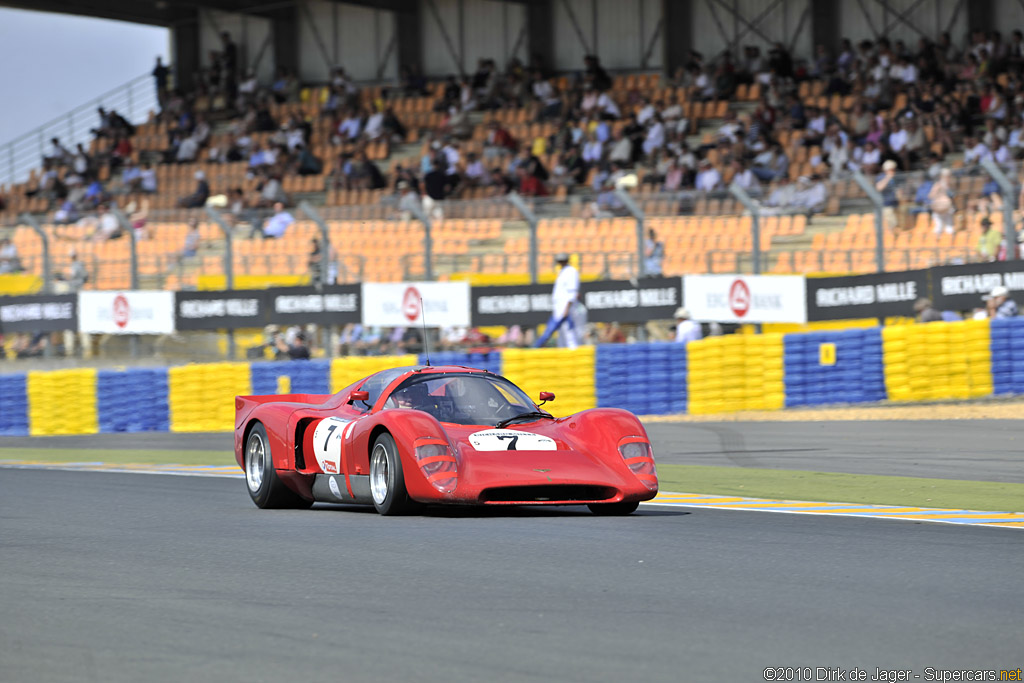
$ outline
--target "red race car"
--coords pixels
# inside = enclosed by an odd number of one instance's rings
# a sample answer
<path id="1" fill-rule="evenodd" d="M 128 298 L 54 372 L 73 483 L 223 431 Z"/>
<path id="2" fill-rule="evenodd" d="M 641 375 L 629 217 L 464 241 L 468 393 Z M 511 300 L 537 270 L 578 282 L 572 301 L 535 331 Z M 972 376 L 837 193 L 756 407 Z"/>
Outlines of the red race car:
<path id="1" fill-rule="evenodd" d="M 314 502 L 373 504 L 381 515 L 400 514 L 425 504 L 502 505 L 556 505 L 587 504 L 595 514 L 631 514 L 641 501 L 652 499 L 659 489 L 652 451 L 645 429 L 635 415 L 621 409 L 597 408 L 556 419 L 531 401 L 523 391 L 503 377 L 482 370 L 454 366 L 397 367 L 371 375 L 332 395 L 297 394 L 236 397 L 235 453 L 252 499 L 260 508 L 306 508 Z M 541 392 L 541 403 L 555 399 L 553 393 Z"/>

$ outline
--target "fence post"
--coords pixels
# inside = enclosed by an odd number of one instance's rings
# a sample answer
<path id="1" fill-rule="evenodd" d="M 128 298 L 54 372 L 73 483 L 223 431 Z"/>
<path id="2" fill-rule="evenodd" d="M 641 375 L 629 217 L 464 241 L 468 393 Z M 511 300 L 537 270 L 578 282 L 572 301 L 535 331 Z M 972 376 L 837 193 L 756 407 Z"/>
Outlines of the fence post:
<path id="1" fill-rule="evenodd" d="M 644 226 L 646 218 L 644 213 L 631 195 L 621 188 L 617 188 L 614 193 L 623 203 L 628 212 L 636 219 L 636 252 L 638 260 L 637 274 L 638 278 L 642 278 L 646 275 Z"/>
<path id="2" fill-rule="evenodd" d="M 1003 199 L 1004 225 L 1004 248 L 1007 260 L 1016 260 L 1018 255 L 1016 239 L 1016 233 L 1013 216 L 1017 201 L 1017 196 L 1014 185 L 995 161 L 988 157 L 981 159 L 982 166 L 999 186 Z"/>
<path id="3" fill-rule="evenodd" d="M 853 179 L 865 192 L 874 207 L 876 230 L 876 271 L 880 273 L 885 271 L 884 228 L 884 200 L 881 194 L 859 169 L 853 171 Z"/>
<path id="4" fill-rule="evenodd" d="M 123 232 L 129 241 L 130 249 L 130 288 L 137 291 L 140 287 L 137 242 L 134 228 L 119 207 L 112 203 L 109 210 L 117 219 Z M 137 358 L 139 354 L 139 335 L 134 334 L 129 337 L 130 354 L 132 358 Z"/>
<path id="5" fill-rule="evenodd" d="M 234 290 L 233 241 L 233 233 L 231 227 L 227 225 L 220 213 L 214 208 L 208 205 L 204 209 L 208 217 L 220 227 L 225 238 L 225 248 L 224 265 L 226 280 L 226 290 Z M 234 360 L 236 355 L 236 343 L 234 335 L 234 329 L 226 329 L 229 359 Z"/>
<path id="6" fill-rule="evenodd" d="M 430 281 L 434 280 L 432 257 L 432 223 L 428 215 L 423 209 L 421 204 L 417 203 L 410 208 L 410 213 L 424 225 L 424 279 Z"/>
<path id="7" fill-rule="evenodd" d="M 119 207 L 112 203 L 110 206 L 110 211 L 117 219 L 121 227 L 122 231 L 129 240 L 130 250 L 130 285 L 131 289 L 135 290 L 140 288 L 139 279 L 139 271 L 137 242 L 134 228 Z"/>
<path id="8" fill-rule="evenodd" d="M 328 227 L 325 221 L 308 201 L 304 200 L 299 203 L 298 208 L 311 220 L 316 223 L 320 231 L 322 246 L 321 250 L 320 281 L 311 283 L 319 289 L 330 284 L 329 274 L 332 257 L 332 251 Z M 323 344 L 328 358 L 333 355 L 331 351 L 333 347 L 331 326 L 327 325 L 323 330 L 324 335 Z"/>
<path id="9" fill-rule="evenodd" d="M 52 268 L 49 246 L 49 238 L 36 219 L 30 213 L 26 212 L 21 214 L 20 219 L 26 223 L 37 234 L 40 239 L 42 244 L 43 290 L 44 294 L 51 294 L 53 289 Z"/>
<path id="10" fill-rule="evenodd" d="M 531 284 L 537 284 L 539 275 L 538 264 L 539 255 L 538 242 L 538 219 L 536 215 L 529 207 L 518 193 L 514 191 L 506 195 L 506 198 L 528 223 L 530 230 L 529 259 L 529 267 Z"/>
<path id="11" fill-rule="evenodd" d="M 754 199 L 740 186 L 735 181 L 730 184 L 728 189 L 733 196 L 745 206 L 750 213 L 752 218 L 751 226 L 752 240 L 752 272 L 756 275 L 761 273 L 760 219 L 760 204 Z"/>
<path id="12" fill-rule="evenodd" d="M 320 269 L 320 282 L 312 284 L 319 286 L 330 284 L 329 279 L 329 265 L 331 258 L 331 246 L 329 234 L 329 229 L 326 223 L 313 206 L 308 201 L 304 200 L 298 204 L 298 208 L 311 220 L 317 225 L 320 231 L 322 246 L 322 266 Z"/>

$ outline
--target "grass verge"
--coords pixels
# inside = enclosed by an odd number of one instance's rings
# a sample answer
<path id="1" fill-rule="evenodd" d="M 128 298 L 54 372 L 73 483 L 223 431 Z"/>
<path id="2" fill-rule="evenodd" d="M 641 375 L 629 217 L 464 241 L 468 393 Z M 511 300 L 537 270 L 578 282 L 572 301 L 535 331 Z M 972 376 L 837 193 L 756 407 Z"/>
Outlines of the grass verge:
<path id="1" fill-rule="evenodd" d="M 811 471 L 660 464 L 658 468 L 660 488 L 665 491 L 778 499 L 931 507 L 938 508 L 1024 512 L 1024 484 L 816 472 Z M 0 460 L 35 461 L 53 463 L 78 462 L 101 462 L 113 464 L 235 465 L 233 454 L 227 451 L 178 450 L 81 449 L 72 451 L 50 448 L 0 448 Z"/>
<path id="2" fill-rule="evenodd" d="M 1024 484 L 835 473 L 809 471 L 660 464 L 658 468 L 660 489 L 666 491 L 776 499 L 858 503 L 975 510 L 1024 512 Z"/>
<path id="3" fill-rule="evenodd" d="M 50 463 L 85 462 L 101 462 L 113 464 L 170 464 L 193 465 L 236 465 L 233 453 L 228 451 L 192 450 L 142 450 L 120 449 L 81 449 L 35 448 L 0 448 L 0 460 L 36 461 Z"/>

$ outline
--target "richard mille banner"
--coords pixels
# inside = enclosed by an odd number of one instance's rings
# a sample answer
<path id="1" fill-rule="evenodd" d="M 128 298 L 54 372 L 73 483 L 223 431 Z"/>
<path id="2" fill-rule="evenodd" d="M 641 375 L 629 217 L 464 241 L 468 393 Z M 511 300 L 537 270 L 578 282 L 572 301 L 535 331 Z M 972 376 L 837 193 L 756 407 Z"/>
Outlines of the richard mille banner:
<path id="1" fill-rule="evenodd" d="M 266 324 L 265 304 L 266 290 L 234 290 L 232 291 L 213 291 L 179 292 L 175 293 L 175 327 L 179 331 L 260 327 Z"/>
<path id="2" fill-rule="evenodd" d="M 269 299 L 268 314 L 271 322 L 278 324 L 299 324 L 342 325 L 361 321 L 361 285 L 325 286 L 322 290 L 310 287 L 280 288 L 267 291 Z"/>
<path id="3" fill-rule="evenodd" d="M 471 290 L 472 308 L 472 325 L 477 326 L 514 325 L 531 326 L 545 323 L 550 316 L 552 307 L 552 284 L 539 285 L 475 286 Z"/>
<path id="4" fill-rule="evenodd" d="M 913 306 L 915 299 L 928 296 L 928 270 L 911 271 L 836 277 L 806 278 L 807 317 L 809 321 L 914 316 Z"/>
<path id="5" fill-rule="evenodd" d="M 631 323 L 662 319 L 671 319 L 676 308 L 682 303 L 681 278 L 649 278 L 636 281 L 622 280 L 581 282 L 580 300 L 588 310 L 587 319 L 596 322 L 617 322 Z M 472 288 L 472 322 L 473 326 L 510 325 L 532 326 L 545 323 L 550 316 L 552 306 L 551 297 L 553 284 L 537 285 L 477 286 Z"/>
<path id="6" fill-rule="evenodd" d="M 1019 305 L 1024 304 L 1024 261 L 1012 261 L 952 266 L 935 267 L 930 270 L 932 282 L 932 301 L 939 310 L 968 311 L 985 305 L 982 297 L 989 294 L 994 287 L 1006 286 L 1010 295 Z"/>
<path id="7" fill-rule="evenodd" d="M 36 295 L 12 297 L 0 297 L 0 332 L 7 333 L 24 332 L 35 333 L 77 329 L 77 295 L 73 294 L 63 295 Z"/>
<path id="8" fill-rule="evenodd" d="M 682 303 L 682 280 L 678 278 L 648 278 L 635 281 L 598 281 L 581 283 L 582 300 L 588 311 L 588 320 L 595 322 L 609 322 L 638 323 L 650 320 L 671 320 L 675 311 Z"/>

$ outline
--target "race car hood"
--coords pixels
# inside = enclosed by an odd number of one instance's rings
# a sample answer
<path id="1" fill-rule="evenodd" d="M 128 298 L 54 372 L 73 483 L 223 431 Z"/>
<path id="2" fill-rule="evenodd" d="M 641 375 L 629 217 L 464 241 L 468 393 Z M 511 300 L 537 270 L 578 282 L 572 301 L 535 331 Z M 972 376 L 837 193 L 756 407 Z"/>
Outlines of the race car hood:
<path id="1" fill-rule="evenodd" d="M 528 502 L 552 497 L 541 498 L 543 493 L 520 494 L 502 492 L 550 486 L 556 499 L 601 501 L 621 498 L 624 492 L 636 489 L 638 482 L 617 452 L 618 438 L 637 430 L 614 424 L 605 436 L 602 429 L 590 429 L 598 421 L 578 415 L 565 418 L 511 424 L 505 428 L 498 428 L 444 424 L 447 436 L 456 449 L 459 462 L 459 484 L 454 497 L 493 502 Z M 625 413 L 627 424 L 637 424 L 634 417 Z M 638 435 L 646 437 L 641 428 Z"/>

